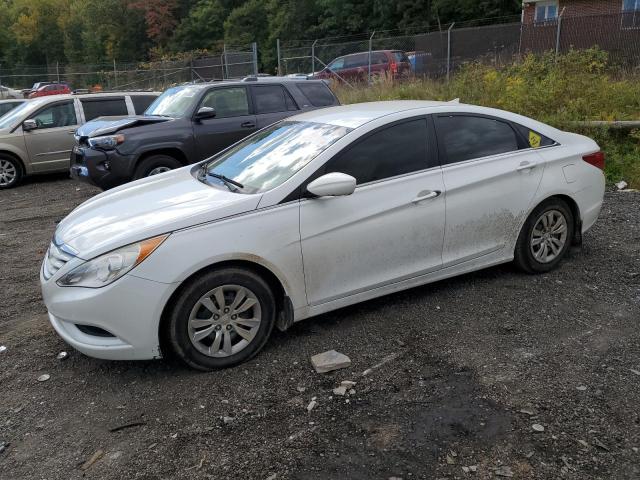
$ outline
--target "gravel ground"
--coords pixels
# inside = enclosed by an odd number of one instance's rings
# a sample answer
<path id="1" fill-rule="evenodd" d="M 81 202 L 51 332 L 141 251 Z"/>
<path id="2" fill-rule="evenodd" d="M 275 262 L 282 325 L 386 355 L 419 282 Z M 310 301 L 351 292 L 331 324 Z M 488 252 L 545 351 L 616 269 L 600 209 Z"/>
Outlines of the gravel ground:
<path id="1" fill-rule="evenodd" d="M 382 298 L 301 322 L 285 333 L 276 333 L 264 351 L 251 362 L 234 369 L 204 375 L 169 362 L 108 362 L 88 358 L 66 347 L 47 323 L 38 285 L 38 268 L 57 221 L 96 190 L 59 177 L 36 179 L 16 189 L 0 192 L 0 344 L 8 348 L 0 357 L 0 445 L 1 479 L 154 479 L 159 478 L 326 479 L 453 478 L 640 479 L 640 333 L 640 193 L 608 193 L 600 220 L 560 269 L 543 276 L 526 276 L 505 265 Z M 352 357 L 349 369 L 319 376 L 310 368 L 309 356 L 333 348 Z M 357 382 L 354 395 L 332 398 L 332 389 L 345 379 Z M 395 357 L 369 375 L 361 373 L 394 353 Z M 60 350 L 70 350 L 67 361 L 55 359 Z M 317 396 L 317 407 L 309 413 L 305 407 Z M 36 381 L 44 373 L 52 375 L 47 382 Z M 534 423 L 545 428 L 535 432 Z"/>

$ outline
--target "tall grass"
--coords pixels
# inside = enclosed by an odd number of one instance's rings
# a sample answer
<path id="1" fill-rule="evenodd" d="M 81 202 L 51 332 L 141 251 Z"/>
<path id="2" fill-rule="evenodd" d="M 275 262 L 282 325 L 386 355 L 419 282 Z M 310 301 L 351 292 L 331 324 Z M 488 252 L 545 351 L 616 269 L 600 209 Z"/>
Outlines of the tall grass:
<path id="1" fill-rule="evenodd" d="M 372 86 L 353 88 L 336 84 L 335 89 L 342 103 L 405 99 L 448 100 L 459 97 L 461 102 L 503 109 L 531 117 L 562 129 L 584 134 L 596 139 L 607 155 L 606 179 L 611 182 L 625 179 L 633 188 L 640 188 L 640 131 L 620 131 L 604 127 L 594 128 L 578 127 L 575 122 L 589 120 L 640 120 L 640 76 L 620 75 L 609 63 L 607 53 L 595 48 L 587 50 L 572 51 L 557 57 L 552 52 L 541 55 L 530 54 L 514 64 L 501 68 L 476 63 L 468 64 L 455 73 L 450 82 L 426 79 L 403 82 L 395 82 L 387 78 L 377 78 Z"/>

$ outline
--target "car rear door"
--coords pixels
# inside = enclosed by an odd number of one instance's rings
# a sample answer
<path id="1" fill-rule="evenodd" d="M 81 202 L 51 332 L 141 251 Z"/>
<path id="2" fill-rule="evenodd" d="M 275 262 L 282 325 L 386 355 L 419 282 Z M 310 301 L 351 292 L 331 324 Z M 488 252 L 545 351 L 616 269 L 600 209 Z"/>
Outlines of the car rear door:
<path id="1" fill-rule="evenodd" d="M 24 132 L 24 138 L 34 172 L 46 172 L 67 170 L 69 167 L 71 150 L 75 142 L 73 135 L 78 127 L 78 117 L 73 99 L 47 104 L 28 118 L 35 120 L 39 127 L 34 130 Z"/>
<path id="2" fill-rule="evenodd" d="M 286 90 L 282 85 L 275 84 L 263 85 L 251 85 L 250 89 L 252 93 L 254 110 L 257 121 L 257 128 L 260 129 L 296 113 L 299 109 L 291 95 Z"/>
<path id="3" fill-rule="evenodd" d="M 257 123 L 256 116 L 251 112 L 250 98 L 246 86 L 236 86 L 216 87 L 205 92 L 198 107 L 210 107 L 215 109 L 216 117 L 200 120 L 193 120 L 193 130 L 198 160 L 206 158 L 215 154 L 257 130 Z"/>
<path id="4" fill-rule="evenodd" d="M 505 247 L 513 236 L 527 211 L 542 178 L 543 164 L 534 149 L 525 144 L 510 122 L 490 116 L 457 113 L 434 115 L 444 182 L 446 190 L 446 225 L 443 249 L 443 265 L 446 266 L 466 261 L 495 252 Z"/>
<path id="5" fill-rule="evenodd" d="M 435 145 L 425 117 L 417 117 L 383 127 L 365 136 L 327 162 L 320 174 L 338 171 L 356 177 L 357 185 L 353 194 L 347 196 L 303 199 L 300 204 L 300 230 L 307 295 L 310 305 L 316 305 L 428 273 L 440 268 L 445 215 L 442 173 L 435 160 Z"/>

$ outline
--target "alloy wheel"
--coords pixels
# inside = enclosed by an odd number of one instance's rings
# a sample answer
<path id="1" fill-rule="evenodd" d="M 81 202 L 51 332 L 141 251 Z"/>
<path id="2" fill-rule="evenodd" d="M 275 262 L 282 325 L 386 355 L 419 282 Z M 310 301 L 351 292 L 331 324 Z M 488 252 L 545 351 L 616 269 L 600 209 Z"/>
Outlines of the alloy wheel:
<path id="1" fill-rule="evenodd" d="M 161 166 L 159 167 L 153 168 L 148 174 L 147 176 L 151 176 L 166 172 L 171 170 L 171 168 L 165 166 Z"/>
<path id="2" fill-rule="evenodd" d="M 553 261 L 560 255 L 564 248 L 567 241 L 568 228 L 567 227 L 567 221 L 563 213 L 558 210 L 553 209 L 543 212 L 537 220 L 532 231 L 530 241 L 530 246 L 531 252 L 536 261 L 543 263 L 548 263 Z"/>
<path id="3" fill-rule="evenodd" d="M 16 166 L 11 162 L 4 159 L 0 159 L 0 186 L 7 186 L 11 184 L 16 180 L 18 173 Z"/>
<path id="4" fill-rule="evenodd" d="M 188 323 L 188 334 L 191 342 L 198 351 L 210 357 L 227 357 L 239 352 L 248 346 L 257 334 L 262 318 L 262 313 L 260 303 L 254 292 L 247 288 L 237 285 L 223 285 L 208 292 L 199 299 L 191 310 Z"/>

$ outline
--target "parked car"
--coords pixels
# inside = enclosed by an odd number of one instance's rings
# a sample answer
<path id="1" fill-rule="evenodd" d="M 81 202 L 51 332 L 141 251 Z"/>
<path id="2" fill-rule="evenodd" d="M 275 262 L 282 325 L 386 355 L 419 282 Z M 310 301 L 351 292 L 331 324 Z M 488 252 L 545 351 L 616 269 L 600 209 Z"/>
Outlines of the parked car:
<path id="1" fill-rule="evenodd" d="M 70 154 L 75 142 L 73 135 L 77 127 L 89 120 L 106 115 L 130 115 L 142 113 L 159 94 L 158 92 L 124 93 L 109 93 L 82 95 L 69 95 L 47 96 L 27 101 L 0 118 L 0 189 L 15 187 L 25 175 L 68 171 Z"/>
<path id="2" fill-rule="evenodd" d="M 556 267 L 570 248 L 595 223 L 604 198 L 604 157 L 596 143 L 587 137 L 562 131 L 526 117 L 494 109 L 445 102 L 399 101 L 366 103 L 307 112 L 270 125 L 210 159 L 194 165 L 139 180 L 89 199 L 59 223 L 41 269 L 42 292 L 52 326 L 66 342 L 87 355 L 108 359 L 152 359 L 170 351 L 195 368 L 204 370 L 233 366 L 254 356 L 265 344 L 274 326 L 284 330 L 296 321 L 379 296 L 512 260 L 527 273 L 546 272 Z"/>
<path id="3" fill-rule="evenodd" d="M 21 100 L 12 99 L 8 100 L 0 100 L 0 117 L 4 116 L 7 113 L 25 102 L 27 100 Z"/>
<path id="4" fill-rule="evenodd" d="M 86 124 L 77 131 L 78 144 L 73 151 L 71 161 L 71 175 L 77 178 L 94 184 L 106 190 L 133 180 L 160 173 L 209 157 L 248 135 L 276 121 L 300 112 L 340 104 L 325 82 L 269 77 L 251 77 L 246 81 L 191 84 L 169 88 L 146 110 L 145 114 L 116 121 L 98 120 Z"/>
<path id="5" fill-rule="evenodd" d="M 23 96 L 21 92 L 17 90 L 4 86 L 0 85 L 0 100 L 7 99 L 19 99 L 23 98 Z"/>
<path id="6" fill-rule="evenodd" d="M 347 81 L 367 81 L 369 72 L 369 52 L 361 52 L 339 57 L 330 62 L 325 68 L 313 75 L 313 78 L 323 79 L 339 78 Z M 411 67 L 408 59 L 404 52 L 397 50 L 380 50 L 371 52 L 371 76 L 380 76 L 389 75 L 393 78 L 402 78 L 408 76 L 411 72 Z"/>
<path id="7" fill-rule="evenodd" d="M 53 83 L 51 84 L 43 85 L 32 91 L 28 96 L 28 98 L 35 98 L 45 96 L 54 95 L 71 94 L 72 92 L 70 87 L 65 83 Z"/>

